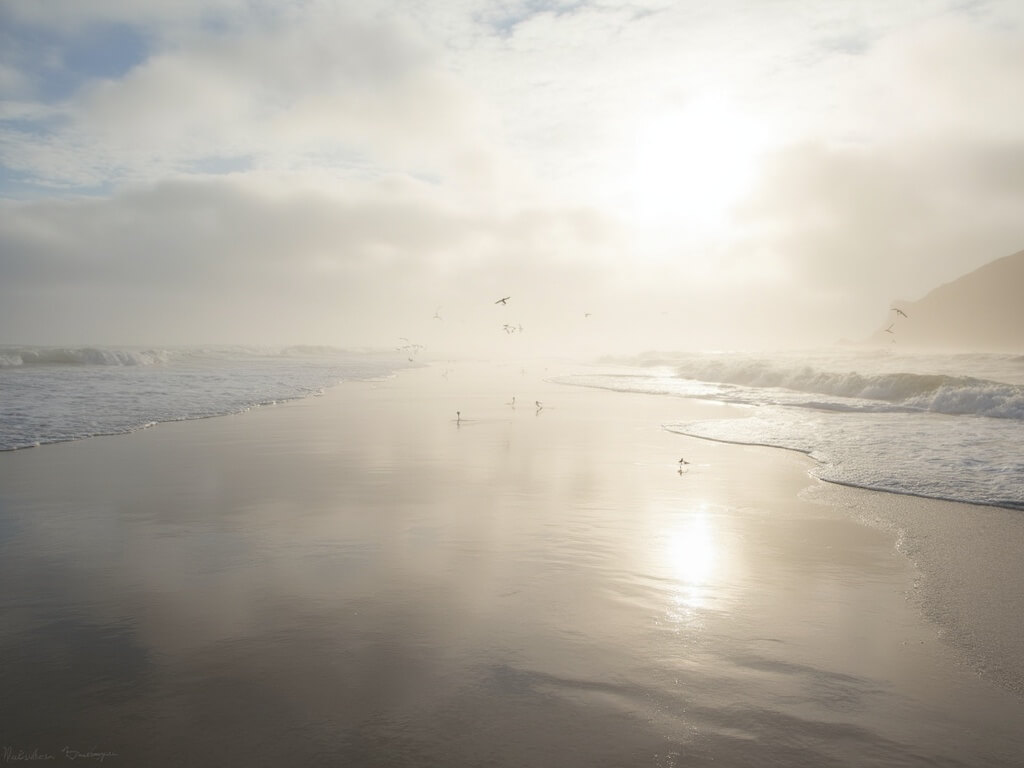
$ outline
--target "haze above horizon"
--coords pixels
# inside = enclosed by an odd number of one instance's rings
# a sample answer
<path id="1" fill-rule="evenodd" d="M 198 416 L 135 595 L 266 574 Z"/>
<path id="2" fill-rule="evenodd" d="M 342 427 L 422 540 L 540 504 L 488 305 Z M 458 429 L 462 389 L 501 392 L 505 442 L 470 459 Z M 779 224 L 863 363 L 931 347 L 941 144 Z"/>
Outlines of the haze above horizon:
<path id="1" fill-rule="evenodd" d="M 395 347 L 404 336 L 437 355 L 491 350 L 593 353 L 665 349 L 808 345 L 869 336 L 896 299 L 917 300 L 937 286 L 1024 247 L 1024 89 L 1024 5 L 1008 0 L 889 3 L 592 1 L 306 2 L 21 2 L 0 0 L 0 344 L 313 344 Z"/>

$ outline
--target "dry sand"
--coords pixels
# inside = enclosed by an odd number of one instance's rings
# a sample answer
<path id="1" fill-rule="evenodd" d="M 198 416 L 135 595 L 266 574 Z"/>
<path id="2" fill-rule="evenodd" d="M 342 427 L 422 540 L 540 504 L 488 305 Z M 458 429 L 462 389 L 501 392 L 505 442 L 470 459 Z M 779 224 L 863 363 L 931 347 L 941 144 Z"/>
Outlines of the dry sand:
<path id="1" fill-rule="evenodd" d="M 848 508 L 814 501 L 809 459 L 798 454 L 695 440 L 661 430 L 661 423 L 724 414 L 721 406 L 549 384 L 565 365 L 435 365 L 374 383 L 346 383 L 319 397 L 218 419 L 162 425 L 133 435 L 99 438 L 0 455 L 1 657 L 0 749 L 69 761 L 63 748 L 108 755 L 105 765 L 767 766 L 1024 766 L 1024 701 L 976 672 L 927 617 L 917 596 L 919 573 L 897 546 L 896 532 L 863 525 Z"/>

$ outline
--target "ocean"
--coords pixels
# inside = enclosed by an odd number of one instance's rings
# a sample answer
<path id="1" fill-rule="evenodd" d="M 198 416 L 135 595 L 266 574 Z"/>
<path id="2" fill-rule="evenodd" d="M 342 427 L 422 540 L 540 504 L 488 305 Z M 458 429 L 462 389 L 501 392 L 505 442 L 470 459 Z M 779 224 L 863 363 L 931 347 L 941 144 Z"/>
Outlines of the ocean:
<path id="1" fill-rule="evenodd" d="M 322 394 L 324 389 L 344 381 L 382 377 L 409 366 L 405 359 L 392 354 L 353 352 L 329 347 L 295 346 L 276 348 L 225 346 L 162 349 L 149 348 L 0 346 L 0 450 L 12 450 L 103 435 L 124 434 L 166 422 L 214 417 L 243 412 L 252 408 Z"/>
<path id="2" fill-rule="evenodd" d="M 664 423 L 669 431 L 719 441 L 776 447 L 803 452 L 818 462 L 813 474 L 824 481 L 863 488 L 967 503 L 1024 509 L 1024 354 L 919 354 L 873 349 L 837 348 L 761 355 L 735 353 L 655 354 L 611 361 L 625 367 L 617 371 L 557 377 L 556 382 L 618 391 L 679 396 L 740 406 L 748 417 Z M 352 352 L 328 347 L 259 348 L 232 346 L 194 348 L 27 347 L 0 347 L 0 451 L 103 435 L 127 433 L 160 423 L 226 415 L 269 404 L 316 395 L 339 382 L 386 376 L 411 364 L 396 354 Z"/>
<path id="3" fill-rule="evenodd" d="M 731 404 L 745 409 L 747 417 L 665 423 L 669 431 L 720 441 L 777 447 L 803 452 L 817 461 L 815 476 L 828 482 L 881 491 L 976 504 L 1024 509 L 1024 354 L 930 354 L 871 349 L 837 348 L 824 350 L 755 355 L 728 352 L 695 354 L 655 354 L 615 361 L 633 367 L 629 372 L 574 375 L 558 379 L 563 383 L 630 392 L 670 395 Z"/>

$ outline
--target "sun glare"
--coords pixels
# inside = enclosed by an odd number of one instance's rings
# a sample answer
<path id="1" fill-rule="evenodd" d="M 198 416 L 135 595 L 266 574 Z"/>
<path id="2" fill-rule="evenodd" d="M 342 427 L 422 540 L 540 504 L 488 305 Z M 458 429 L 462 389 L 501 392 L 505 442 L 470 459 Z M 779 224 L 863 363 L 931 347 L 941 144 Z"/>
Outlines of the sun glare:
<path id="1" fill-rule="evenodd" d="M 638 123 L 635 129 L 631 171 L 627 174 L 628 184 L 626 204 L 631 218 L 637 227 L 657 237 L 673 234 L 687 239 L 719 234 L 727 223 L 730 210 L 750 188 L 753 181 L 757 150 L 757 135 L 751 128 L 751 122 L 723 99 L 705 98 L 691 103 L 684 108 L 649 116 Z"/>
<path id="2" fill-rule="evenodd" d="M 710 579 L 713 573 L 716 559 L 716 547 L 712 528 L 705 513 L 701 512 L 676 529 L 668 533 L 666 544 L 666 556 L 675 578 L 683 585 L 700 586 Z"/>

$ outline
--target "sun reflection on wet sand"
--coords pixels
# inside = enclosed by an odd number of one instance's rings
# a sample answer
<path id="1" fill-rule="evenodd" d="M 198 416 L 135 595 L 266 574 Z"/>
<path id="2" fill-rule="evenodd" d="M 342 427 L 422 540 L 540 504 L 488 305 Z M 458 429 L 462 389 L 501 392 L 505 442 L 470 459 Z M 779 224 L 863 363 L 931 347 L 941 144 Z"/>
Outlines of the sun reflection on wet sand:
<path id="1" fill-rule="evenodd" d="M 714 607 L 716 582 L 720 575 L 722 555 L 720 548 L 720 538 L 714 524 L 714 517 L 708 510 L 706 504 L 701 504 L 681 515 L 677 514 L 675 523 L 663 531 L 661 538 L 661 555 L 668 576 L 672 580 L 671 595 L 672 607 L 670 611 L 676 620 L 692 620 L 696 611 Z"/>

